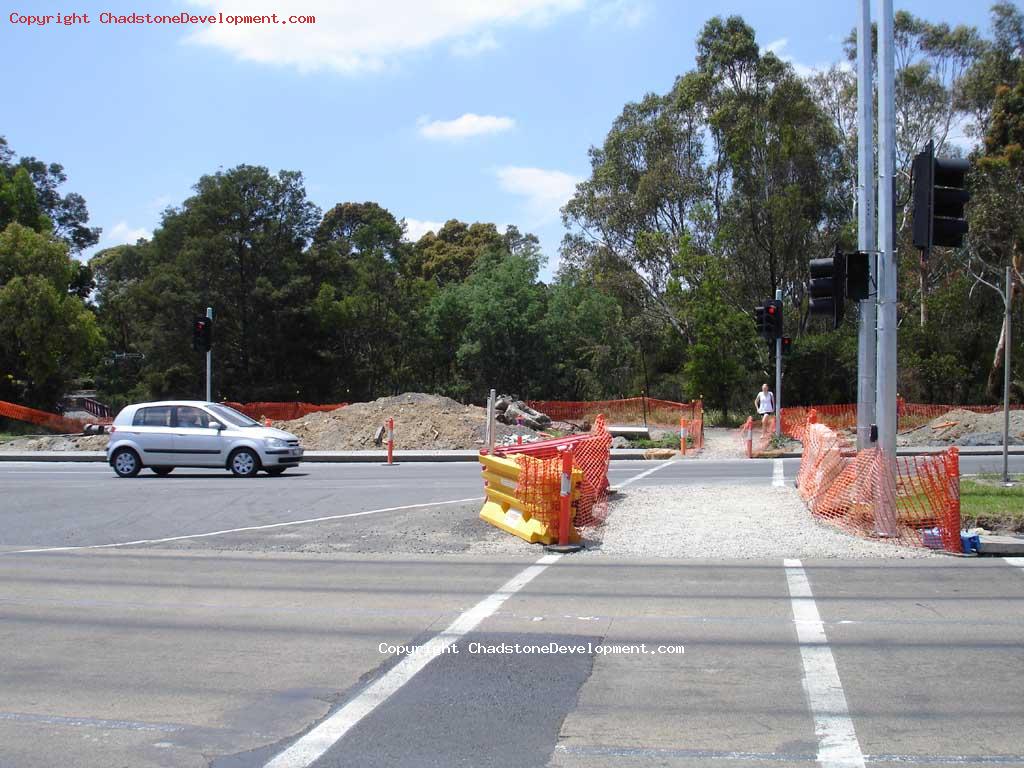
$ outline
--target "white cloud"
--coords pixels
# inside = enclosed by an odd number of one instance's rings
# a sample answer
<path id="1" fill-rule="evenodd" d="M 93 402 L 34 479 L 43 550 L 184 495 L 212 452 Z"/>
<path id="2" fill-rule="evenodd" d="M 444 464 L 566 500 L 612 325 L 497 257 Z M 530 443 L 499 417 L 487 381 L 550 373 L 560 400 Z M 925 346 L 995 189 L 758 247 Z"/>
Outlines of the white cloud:
<path id="1" fill-rule="evenodd" d="M 504 166 L 496 170 L 500 187 L 507 192 L 525 198 L 527 214 L 533 219 L 532 224 L 535 225 L 555 219 L 560 209 L 574 194 L 576 185 L 582 180 L 572 175 L 561 171 L 519 166 Z"/>
<path id="2" fill-rule="evenodd" d="M 221 11 L 226 15 L 311 15 L 316 17 L 316 24 L 218 24 L 205 26 L 188 37 L 190 41 L 226 50 L 240 59 L 294 67 L 302 71 L 329 69 L 344 73 L 379 70 L 395 64 L 404 55 L 424 50 L 443 42 L 480 40 L 494 28 L 512 25 L 542 25 L 561 15 L 581 10 L 587 0 L 377 0 L 373 1 L 303 0 L 301 9 L 283 12 L 281 0 L 192 0 L 192 4 L 211 11 Z"/>
<path id="3" fill-rule="evenodd" d="M 596 24 L 611 24 L 632 28 L 636 28 L 645 22 L 651 14 L 651 8 L 648 0 L 609 0 L 596 6 L 591 15 L 591 21 Z"/>
<path id="4" fill-rule="evenodd" d="M 438 232 L 443 226 L 443 222 L 420 220 L 406 217 L 404 220 L 406 228 L 404 239 L 410 242 L 416 242 L 424 235 L 429 232 Z"/>
<path id="5" fill-rule="evenodd" d="M 134 244 L 140 239 L 152 239 L 152 232 L 142 227 L 132 228 L 124 221 L 120 221 L 112 227 L 104 229 L 99 247 L 110 247 L 123 244 Z"/>
<path id="6" fill-rule="evenodd" d="M 790 64 L 798 76 L 805 78 L 810 77 L 820 71 L 825 71 L 829 69 L 830 64 L 821 64 L 814 66 L 810 66 L 800 63 L 790 54 L 784 53 L 784 49 L 789 45 L 789 38 L 782 37 L 769 43 L 760 49 L 761 56 L 767 53 L 772 53 L 782 61 Z"/>
<path id="7" fill-rule="evenodd" d="M 488 30 L 475 37 L 458 40 L 451 46 L 451 53 L 456 56 L 464 58 L 471 58 L 499 48 L 499 44 L 493 34 Z"/>
<path id="8" fill-rule="evenodd" d="M 466 113 L 452 120 L 431 120 L 425 116 L 418 119 L 419 133 L 426 138 L 434 140 L 459 140 L 474 136 L 498 133 L 512 129 L 515 125 L 515 121 L 509 117 Z"/>

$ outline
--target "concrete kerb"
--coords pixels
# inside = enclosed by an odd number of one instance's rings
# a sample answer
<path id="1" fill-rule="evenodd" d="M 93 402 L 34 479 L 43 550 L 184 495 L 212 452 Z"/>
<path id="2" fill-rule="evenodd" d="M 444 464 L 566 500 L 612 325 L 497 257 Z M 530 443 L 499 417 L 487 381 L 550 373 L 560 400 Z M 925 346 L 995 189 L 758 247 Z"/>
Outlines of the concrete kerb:
<path id="1" fill-rule="evenodd" d="M 97 462 L 102 463 L 106 461 L 105 453 L 101 451 L 53 451 L 9 452 L 0 451 L 0 462 Z M 306 463 L 381 463 L 387 460 L 386 451 L 307 451 L 302 459 Z M 477 462 L 479 454 L 478 450 L 450 450 L 446 451 L 394 451 L 394 462 Z M 612 459 L 643 460 L 645 451 L 641 449 L 617 449 L 612 452 Z"/>

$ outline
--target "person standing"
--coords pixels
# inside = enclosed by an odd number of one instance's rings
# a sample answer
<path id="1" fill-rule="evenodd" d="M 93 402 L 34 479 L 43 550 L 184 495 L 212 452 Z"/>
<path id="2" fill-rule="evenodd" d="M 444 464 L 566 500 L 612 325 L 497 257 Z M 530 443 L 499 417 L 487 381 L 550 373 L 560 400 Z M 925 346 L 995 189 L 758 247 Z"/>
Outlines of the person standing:
<path id="1" fill-rule="evenodd" d="M 775 412 L 774 401 L 774 396 L 766 382 L 755 397 L 754 403 L 758 413 L 762 418 L 762 437 L 768 432 L 771 418 Z"/>

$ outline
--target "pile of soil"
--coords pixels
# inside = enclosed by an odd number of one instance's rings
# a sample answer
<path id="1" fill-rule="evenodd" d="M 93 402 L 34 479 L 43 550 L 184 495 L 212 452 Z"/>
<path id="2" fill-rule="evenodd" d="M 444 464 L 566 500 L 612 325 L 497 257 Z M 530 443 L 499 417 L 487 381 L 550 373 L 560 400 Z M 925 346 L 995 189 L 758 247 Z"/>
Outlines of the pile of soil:
<path id="1" fill-rule="evenodd" d="M 109 439 L 108 435 L 48 435 L 23 437 L 0 443 L 0 451 L 16 452 L 33 451 L 105 451 Z"/>
<path id="2" fill-rule="evenodd" d="M 297 435 L 307 450 L 370 450 L 379 448 L 374 441 L 375 432 L 390 418 L 395 418 L 395 450 L 441 450 L 478 449 L 484 445 L 485 429 L 485 408 L 464 405 L 450 398 L 422 393 L 406 393 L 365 403 L 355 403 L 333 411 L 313 413 L 295 420 L 275 422 L 274 426 Z M 515 435 L 524 435 L 524 442 L 537 439 L 537 433 L 525 426 L 509 426 L 497 424 L 497 442 L 515 442 Z"/>
<path id="3" fill-rule="evenodd" d="M 938 445 L 977 446 L 1002 444 L 1003 415 L 1002 411 L 986 414 L 982 414 L 962 409 L 954 409 L 938 417 L 921 427 L 898 435 L 897 445 L 910 447 Z M 1011 445 L 1024 445 L 1024 411 L 1013 409 L 1010 413 L 1009 441 Z"/>

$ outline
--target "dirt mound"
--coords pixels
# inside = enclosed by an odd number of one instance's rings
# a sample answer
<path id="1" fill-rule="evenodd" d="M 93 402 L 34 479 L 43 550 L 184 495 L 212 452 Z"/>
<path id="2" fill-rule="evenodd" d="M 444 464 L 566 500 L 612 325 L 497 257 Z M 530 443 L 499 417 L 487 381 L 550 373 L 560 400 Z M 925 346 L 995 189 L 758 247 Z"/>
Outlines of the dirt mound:
<path id="1" fill-rule="evenodd" d="M 936 418 L 923 426 L 899 435 L 897 443 L 901 446 L 956 445 L 1002 445 L 1003 411 L 986 414 L 960 409 L 954 409 Z M 1010 411 L 1010 423 L 1009 434 L 1011 444 L 1019 444 L 1024 438 L 1024 410 Z"/>
<path id="2" fill-rule="evenodd" d="M 446 397 L 420 393 L 407 393 L 364 403 L 355 403 L 333 411 L 313 413 L 295 420 L 275 422 L 274 426 L 299 436 L 306 450 L 368 450 L 377 448 L 374 442 L 375 433 L 390 417 L 395 419 L 395 450 L 440 450 L 477 449 L 483 446 L 485 433 L 485 409 L 477 406 L 468 406 Z M 526 440 L 536 439 L 536 433 L 525 427 L 511 427 L 498 424 L 497 439 L 499 443 L 521 433 Z"/>
<path id="3" fill-rule="evenodd" d="M 107 435 L 50 435 L 46 436 L 23 437 L 0 443 L 0 451 L 12 452 L 33 451 L 102 451 L 106 449 L 109 439 Z"/>

